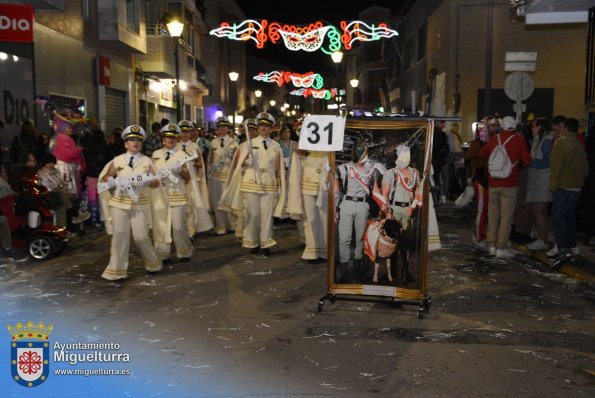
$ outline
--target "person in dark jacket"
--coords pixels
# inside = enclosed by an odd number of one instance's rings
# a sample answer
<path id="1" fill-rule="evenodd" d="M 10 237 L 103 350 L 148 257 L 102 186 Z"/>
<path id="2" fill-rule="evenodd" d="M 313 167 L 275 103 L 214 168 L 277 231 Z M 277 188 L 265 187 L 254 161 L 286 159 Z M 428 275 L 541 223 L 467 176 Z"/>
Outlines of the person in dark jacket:
<path id="1" fill-rule="evenodd" d="M 444 131 L 445 123 L 443 120 L 438 120 L 434 126 L 433 141 L 432 155 L 433 177 L 437 192 L 441 192 L 441 184 L 444 183 L 448 184 L 448 182 L 441 182 L 442 167 L 445 165 L 449 152 L 448 137 Z"/>
<path id="2" fill-rule="evenodd" d="M 43 142 L 37 130 L 30 121 L 25 121 L 22 126 L 20 134 L 14 137 L 11 143 L 9 153 L 11 159 L 14 164 L 19 163 L 19 157 L 24 153 L 31 153 L 37 160 L 43 151 Z"/>
<path id="3" fill-rule="evenodd" d="M 87 203 L 88 209 L 91 215 L 91 222 L 97 227 L 101 226 L 101 217 L 99 209 L 97 190 L 97 180 L 100 173 L 109 160 L 109 149 L 102 130 L 95 126 L 85 135 L 83 143 L 83 156 L 86 162 L 86 181 Z"/>

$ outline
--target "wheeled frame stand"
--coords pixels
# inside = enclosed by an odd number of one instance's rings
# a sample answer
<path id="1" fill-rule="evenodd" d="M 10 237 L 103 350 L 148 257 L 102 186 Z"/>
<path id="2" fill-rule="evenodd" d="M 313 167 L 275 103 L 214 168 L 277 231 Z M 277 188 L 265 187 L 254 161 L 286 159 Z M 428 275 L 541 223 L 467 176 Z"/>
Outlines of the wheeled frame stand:
<path id="1" fill-rule="evenodd" d="M 428 296 L 421 301 L 413 300 L 400 299 L 392 297 L 380 296 L 372 296 L 368 295 L 366 296 L 343 294 L 328 293 L 319 299 L 318 308 L 318 312 L 322 312 L 324 305 L 327 300 L 334 304 L 336 300 L 351 301 L 374 302 L 387 303 L 393 307 L 401 307 L 401 305 L 418 305 L 418 319 L 424 319 L 426 313 L 430 313 L 430 310 L 432 302 L 432 297 Z"/>

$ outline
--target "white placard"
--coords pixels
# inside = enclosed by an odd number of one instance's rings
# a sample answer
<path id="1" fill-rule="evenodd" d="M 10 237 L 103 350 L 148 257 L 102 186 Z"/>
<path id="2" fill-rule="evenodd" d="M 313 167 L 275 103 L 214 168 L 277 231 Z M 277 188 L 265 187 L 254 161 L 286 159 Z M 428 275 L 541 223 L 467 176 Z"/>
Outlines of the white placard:
<path id="1" fill-rule="evenodd" d="M 312 150 L 326 152 L 341 151 L 343 147 L 344 134 L 346 118 L 341 116 L 319 115 L 312 115 L 306 117 L 302 125 L 300 132 L 299 149 L 306 150 Z"/>
<path id="2" fill-rule="evenodd" d="M 392 297 L 396 297 L 396 289 L 395 287 L 387 286 L 369 285 L 365 285 L 363 286 L 364 294 L 366 295 L 383 296 Z"/>

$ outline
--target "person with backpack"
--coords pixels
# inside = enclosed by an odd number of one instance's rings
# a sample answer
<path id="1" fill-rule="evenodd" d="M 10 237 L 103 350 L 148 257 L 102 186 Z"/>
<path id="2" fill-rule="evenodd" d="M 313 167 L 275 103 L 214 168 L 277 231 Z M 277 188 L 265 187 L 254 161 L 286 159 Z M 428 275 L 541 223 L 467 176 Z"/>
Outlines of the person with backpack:
<path id="1" fill-rule="evenodd" d="M 481 148 L 479 156 L 488 160 L 488 177 L 489 194 L 487 240 L 489 246 L 490 254 L 500 258 L 514 258 L 514 253 L 507 248 L 515 209 L 519 183 L 520 165 L 529 166 L 532 160 L 528 149 L 523 139 L 514 133 L 517 124 L 515 119 L 508 115 L 500 121 L 501 132 L 493 135 L 485 145 Z"/>

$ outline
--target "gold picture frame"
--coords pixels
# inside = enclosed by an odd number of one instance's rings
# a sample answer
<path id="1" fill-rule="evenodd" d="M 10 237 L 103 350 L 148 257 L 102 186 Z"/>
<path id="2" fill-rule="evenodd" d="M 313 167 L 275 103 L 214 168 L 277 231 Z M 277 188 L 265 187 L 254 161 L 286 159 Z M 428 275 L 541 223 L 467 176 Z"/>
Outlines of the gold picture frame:
<path id="1" fill-rule="evenodd" d="M 428 296 L 427 262 L 428 258 L 428 231 L 430 200 L 431 157 L 434 126 L 434 118 L 414 117 L 348 117 L 346 121 L 344 151 L 329 154 L 329 174 L 327 286 L 327 295 L 320 299 L 319 312 L 326 299 L 333 301 L 343 295 L 358 298 L 386 299 L 406 302 L 422 300 L 420 319 L 424 311 L 428 311 L 431 300 Z M 404 205 L 394 201 L 383 206 L 389 211 L 374 213 L 373 192 L 379 189 L 378 182 L 373 182 L 367 189 L 361 181 L 359 187 L 349 188 L 348 182 L 353 173 L 346 177 L 346 171 L 355 167 L 356 153 L 366 151 L 369 161 L 380 171 L 384 165 L 385 173 L 380 177 L 397 175 L 396 170 L 404 170 L 395 166 L 396 155 L 395 149 L 404 143 L 411 151 L 411 167 L 418 171 L 419 182 L 417 188 L 422 198 L 410 218 L 400 219 L 395 237 L 401 240 L 393 254 L 389 257 L 384 275 L 378 275 L 378 262 L 373 262 L 374 271 L 370 267 L 372 257 L 359 252 L 362 244 L 359 240 L 361 233 L 361 221 L 351 221 L 359 217 L 358 213 L 347 213 L 347 222 L 342 219 L 346 209 L 362 208 L 365 214 L 364 200 L 368 205 L 366 232 L 371 222 L 382 217 L 398 219 L 387 215 L 395 204 Z M 411 260 L 415 262 L 415 276 L 405 276 Z M 362 197 L 348 195 L 356 190 Z M 401 281 L 395 273 L 404 272 Z M 386 189 L 388 181 L 384 179 L 382 189 Z M 408 228 L 414 231 L 405 238 Z M 405 250 L 409 250 L 399 261 L 398 256 L 403 254 Z M 346 198 L 357 203 L 345 202 Z M 412 251 L 411 240 L 415 243 Z M 410 172 L 414 177 L 417 172 Z M 394 268 L 389 266 L 394 261 Z"/>

